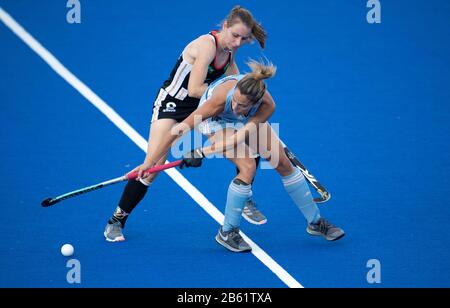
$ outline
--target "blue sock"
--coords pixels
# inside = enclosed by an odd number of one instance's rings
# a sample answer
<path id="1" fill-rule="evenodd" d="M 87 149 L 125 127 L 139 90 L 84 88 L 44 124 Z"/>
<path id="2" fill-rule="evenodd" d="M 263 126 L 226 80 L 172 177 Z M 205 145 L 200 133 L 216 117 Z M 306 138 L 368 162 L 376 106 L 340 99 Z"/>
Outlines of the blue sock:
<path id="1" fill-rule="evenodd" d="M 309 187 L 304 176 L 298 168 L 294 168 L 294 172 L 288 176 L 282 177 L 282 181 L 285 188 L 288 193 L 293 200 L 304 216 L 308 223 L 315 223 L 320 217 L 320 212 L 316 204 L 313 200 Z"/>
<path id="2" fill-rule="evenodd" d="M 252 194 L 251 185 L 246 184 L 239 180 L 235 179 L 229 186 L 227 197 L 227 201 L 225 211 L 225 217 L 223 227 L 223 231 L 228 231 L 232 229 L 240 226 L 241 214 L 246 202 Z"/>

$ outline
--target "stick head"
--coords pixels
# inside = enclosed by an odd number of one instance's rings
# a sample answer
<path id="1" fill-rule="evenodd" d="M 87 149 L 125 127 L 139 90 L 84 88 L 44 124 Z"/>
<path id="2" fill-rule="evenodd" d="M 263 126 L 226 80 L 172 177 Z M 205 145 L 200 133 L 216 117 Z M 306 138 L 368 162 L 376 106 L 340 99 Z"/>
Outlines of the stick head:
<path id="1" fill-rule="evenodd" d="M 328 192 L 321 192 L 321 197 L 315 198 L 313 201 L 316 203 L 324 203 L 330 200 L 331 196 L 332 195 Z"/>
<path id="2" fill-rule="evenodd" d="M 48 207 L 54 204 L 56 202 L 52 202 L 52 198 L 48 198 L 44 200 L 41 203 L 42 207 Z"/>

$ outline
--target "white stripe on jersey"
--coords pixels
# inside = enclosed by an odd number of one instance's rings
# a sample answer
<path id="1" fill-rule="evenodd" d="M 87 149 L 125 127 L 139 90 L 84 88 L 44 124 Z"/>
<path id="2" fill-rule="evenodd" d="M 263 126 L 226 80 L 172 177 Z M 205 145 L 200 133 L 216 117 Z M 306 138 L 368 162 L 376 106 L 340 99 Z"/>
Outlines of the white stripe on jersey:
<path id="1" fill-rule="evenodd" d="M 187 62 L 183 59 L 178 68 L 170 85 L 167 87 L 165 89 L 170 96 L 174 97 L 184 81 L 187 75 L 191 72 L 192 66 L 192 65 Z"/>

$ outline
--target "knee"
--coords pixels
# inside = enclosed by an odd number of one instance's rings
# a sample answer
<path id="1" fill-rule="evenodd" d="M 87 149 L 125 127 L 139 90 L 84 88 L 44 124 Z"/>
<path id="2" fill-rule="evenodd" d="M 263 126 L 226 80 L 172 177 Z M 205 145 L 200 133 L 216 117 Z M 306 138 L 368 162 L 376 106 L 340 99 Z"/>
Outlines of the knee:
<path id="1" fill-rule="evenodd" d="M 293 168 L 294 168 L 290 161 L 286 159 L 281 159 L 276 169 L 278 173 L 282 176 L 287 176 L 293 173 Z"/>
<path id="2" fill-rule="evenodd" d="M 244 161 L 237 166 L 239 170 L 239 175 L 237 176 L 247 183 L 251 183 L 252 182 L 256 172 L 256 163 L 254 159 L 250 159 Z"/>

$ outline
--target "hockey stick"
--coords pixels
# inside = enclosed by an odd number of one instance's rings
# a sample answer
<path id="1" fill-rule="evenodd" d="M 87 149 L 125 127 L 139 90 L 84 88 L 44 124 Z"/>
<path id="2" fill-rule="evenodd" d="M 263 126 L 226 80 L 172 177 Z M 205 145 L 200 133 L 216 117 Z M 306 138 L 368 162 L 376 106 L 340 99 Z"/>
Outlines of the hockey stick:
<path id="1" fill-rule="evenodd" d="M 131 180 L 135 180 L 138 175 L 138 170 L 128 174 L 117 178 L 106 181 L 90 186 L 61 195 L 54 198 L 48 198 L 42 201 L 41 205 L 44 207 L 48 207 L 53 205 L 63 200 L 67 199 L 99 189 L 108 186 L 121 182 Z M 156 173 L 164 170 L 178 166 L 184 161 L 178 160 L 173 162 L 162 165 L 157 166 L 147 169 L 144 173 L 148 174 L 152 173 Z"/>
<path id="2" fill-rule="evenodd" d="M 287 156 L 292 163 L 301 170 L 301 171 L 310 184 L 311 184 L 320 195 L 321 197 L 316 198 L 315 197 L 314 202 L 319 203 L 323 203 L 331 199 L 331 194 L 327 191 L 325 187 L 318 182 L 318 181 L 306 168 L 295 155 L 294 153 L 290 151 L 284 143 L 280 140 L 281 143 Z"/>

